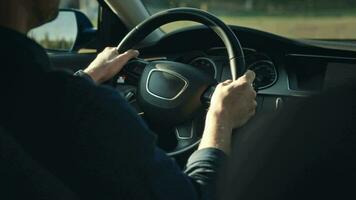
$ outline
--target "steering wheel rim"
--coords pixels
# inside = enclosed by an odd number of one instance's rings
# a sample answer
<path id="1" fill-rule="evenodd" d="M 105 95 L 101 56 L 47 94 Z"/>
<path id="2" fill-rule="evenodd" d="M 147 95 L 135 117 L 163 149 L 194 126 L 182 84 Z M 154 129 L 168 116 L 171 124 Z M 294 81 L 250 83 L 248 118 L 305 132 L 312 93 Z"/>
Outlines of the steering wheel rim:
<path id="1" fill-rule="evenodd" d="M 217 34 L 224 44 L 228 53 L 232 78 L 234 80 L 245 73 L 246 69 L 244 55 L 240 42 L 232 30 L 223 22 L 220 19 L 209 13 L 195 8 L 175 8 L 157 13 L 144 21 L 131 30 L 120 43 L 117 48 L 118 53 L 122 53 L 132 48 L 144 39 L 151 33 L 158 28 L 169 23 L 179 21 L 193 21 L 207 26 Z M 200 137 L 196 136 L 194 125 L 196 120 L 186 113 L 197 113 L 202 104 L 196 100 L 192 101 L 181 101 L 175 102 L 167 98 L 163 98 L 158 95 L 154 95 L 150 92 L 139 95 L 139 100 L 141 99 L 142 104 L 146 106 L 146 112 L 153 113 L 155 109 L 164 114 L 169 112 L 178 113 L 182 110 L 173 109 L 165 111 L 159 104 L 164 104 L 164 107 L 172 107 L 171 102 L 175 103 L 175 106 L 182 104 L 192 104 L 194 108 L 187 111 L 180 118 L 193 120 L 183 124 L 191 124 L 189 130 L 182 126 L 191 133 L 189 137 L 180 137 L 178 130 L 180 126 L 176 126 L 175 131 L 178 142 L 176 149 L 168 153 L 170 155 L 180 154 L 193 148 L 199 143 Z M 160 61 L 153 64 L 147 64 L 141 78 L 139 88 L 147 87 L 142 92 L 149 91 L 148 87 L 152 72 L 156 72 L 167 73 L 163 76 L 171 76 L 171 79 L 175 76 L 187 83 L 186 77 L 193 76 L 187 71 L 188 66 L 184 66 L 180 63 L 164 62 Z M 184 96 L 197 95 L 201 96 L 208 91 L 208 87 L 212 84 L 211 80 L 206 79 L 196 71 L 189 69 L 200 82 L 209 82 L 201 85 L 192 88 L 189 94 L 188 90 Z M 165 79 L 161 84 L 169 84 Z M 180 91 L 177 97 L 186 90 L 185 89 Z M 179 68 L 177 73 L 174 68 Z M 162 66 L 167 64 L 172 66 Z M 157 97 L 162 99 L 152 99 Z M 180 73 L 184 74 L 181 77 Z M 178 97 L 183 99 L 184 97 Z M 153 97 L 148 95 L 156 96 Z M 175 120 L 176 118 L 171 118 Z"/>
<path id="2" fill-rule="evenodd" d="M 153 15 L 149 18 L 139 24 L 128 33 L 120 43 L 117 48 L 118 52 L 122 53 L 128 50 L 140 42 L 156 29 L 164 25 L 172 22 L 181 21 L 191 21 L 203 24 L 213 30 L 220 38 L 223 42 L 227 50 L 229 58 L 232 78 L 234 80 L 236 80 L 237 76 L 240 76 L 244 74 L 246 70 L 244 55 L 240 42 L 232 30 L 223 22 L 215 16 L 205 11 L 193 8 L 173 8 Z"/>

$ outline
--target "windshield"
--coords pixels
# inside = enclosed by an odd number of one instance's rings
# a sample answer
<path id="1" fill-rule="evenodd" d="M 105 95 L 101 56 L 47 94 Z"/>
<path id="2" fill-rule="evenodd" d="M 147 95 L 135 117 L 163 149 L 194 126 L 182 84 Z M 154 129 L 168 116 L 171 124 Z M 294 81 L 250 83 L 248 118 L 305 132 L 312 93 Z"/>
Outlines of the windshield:
<path id="1" fill-rule="evenodd" d="M 236 25 L 249 27 L 292 38 L 315 39 L 356 39 L 356 0 L 142 0 L 146 7 L 152 14 L 165 9 L 177 7 L 193 7 L 203 9 L 216 15 L 226 23 L 232 25 Z M 166 32 L 169 32 L 184 27 L 193 25 L 196 23 L 186 22 L 174 22 L 161 28 Z"/>

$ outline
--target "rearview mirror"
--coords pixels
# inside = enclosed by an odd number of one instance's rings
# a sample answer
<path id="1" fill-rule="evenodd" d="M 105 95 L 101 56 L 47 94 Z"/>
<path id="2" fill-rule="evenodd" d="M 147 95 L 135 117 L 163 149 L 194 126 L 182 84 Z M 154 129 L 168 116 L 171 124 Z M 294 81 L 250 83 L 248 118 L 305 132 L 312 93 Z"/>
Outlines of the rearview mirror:
<path id="1" fill-rule="evenodd" d="M 50 22 L 32 30 L 28 34 L 28 36 L 36 41 L 40 44 L 45 48 L 49 50 L 62 51 L 76 51 L 95 38 L 96 31 L 93 26 L 89 19 L 81 12 L 76 10 L 68 9 L 63 9 L 59 11 L 58 17 L 54 20 Z"/>

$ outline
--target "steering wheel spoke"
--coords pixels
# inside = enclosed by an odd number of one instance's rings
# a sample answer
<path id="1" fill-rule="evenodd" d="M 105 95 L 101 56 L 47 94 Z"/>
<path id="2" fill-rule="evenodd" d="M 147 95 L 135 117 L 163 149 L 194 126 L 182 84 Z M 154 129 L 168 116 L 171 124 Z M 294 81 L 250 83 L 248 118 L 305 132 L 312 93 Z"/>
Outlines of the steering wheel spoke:
<path id="1" fill-rule="evenodd" d="M 182 124 L 175 127 L 174 126 L 174 131 L 177 142 L 177 144 L 174 150 L 169 153 L 166 153 L 170 156 L 175 156 L 194 148 L 200 143 L 202 132 L 203 134 L 204 122 L 203 120 L 205 115 L 203 111 L 202 111 L 192 120 L 190 120 Z"/>

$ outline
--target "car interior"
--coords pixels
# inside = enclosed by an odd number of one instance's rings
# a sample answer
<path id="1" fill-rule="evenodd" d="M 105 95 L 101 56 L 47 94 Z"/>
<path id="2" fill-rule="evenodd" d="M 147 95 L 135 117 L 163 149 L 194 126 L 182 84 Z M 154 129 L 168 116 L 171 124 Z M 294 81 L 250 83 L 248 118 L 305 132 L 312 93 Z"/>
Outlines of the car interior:
<path id="1" fill-rule="evenodd" d="M 70 13 L 75 19 L 77 34 L 69 50 L 47 49 L 50 58 L 54 68 L 73 72 L 86 68 L 101 50 L 108 46 L 117 47 L 120 52 L 132 48 L 140 50 L 139 58 L 129 62 L 121 72 L 111 81 L 107 83 L 108 87 L 114 87 L 131 105 L 157 135 L 158 146 L 164 150 L 183 167 L 191 154 L 198 146 L 204 126 L 204 118 L 214 86 L 218 83 L 241 75 L 248 69 L 256 73 L 254 87 L 257 92 L 257 111 L 255 117 L 246 125 L 235 132 L 248 132 L 253 127 L 257 125 L 256 121 L 267 118 L 281 109 L 288 106 L 291 101 L 303 99 L 320 93 L 327 89 L 347 83 L 356 78 L 356 40 L 333 40 L 299 39 L 291 38 L 249 27 L 225 24 L 217 17 L 204 11 L 188 8 L 173 9 L 152 15 L 141 0 L 98 0 L 96 3 L 99 8 L 97 12 L 98 16 L 96 26 L 83 12 L 73 9 L 61 9 L 60 14 Z M 164 31 L 159 28 L 169 22 L 187 20 L 199 23 L 193 26 L 185 27 L 169 32 Z M 180 96 L 181 91 L 187 92 Z M 35 31 L 29 34 L 35 35 Z"/>

